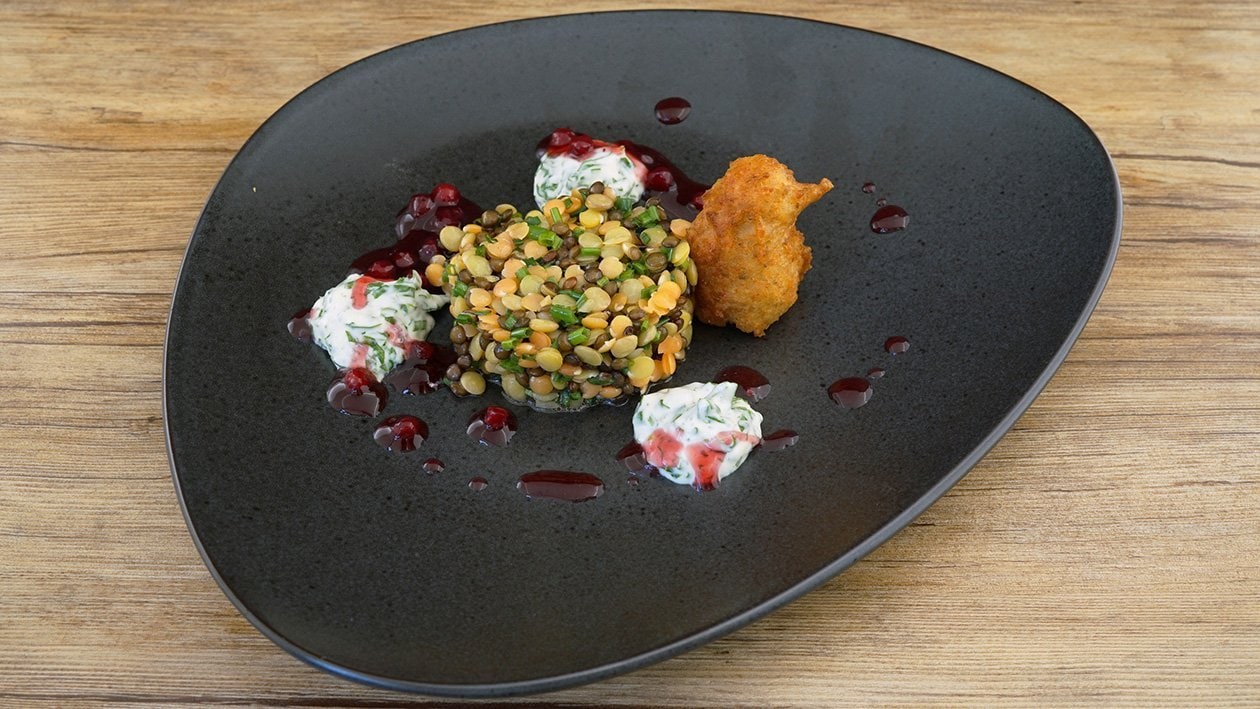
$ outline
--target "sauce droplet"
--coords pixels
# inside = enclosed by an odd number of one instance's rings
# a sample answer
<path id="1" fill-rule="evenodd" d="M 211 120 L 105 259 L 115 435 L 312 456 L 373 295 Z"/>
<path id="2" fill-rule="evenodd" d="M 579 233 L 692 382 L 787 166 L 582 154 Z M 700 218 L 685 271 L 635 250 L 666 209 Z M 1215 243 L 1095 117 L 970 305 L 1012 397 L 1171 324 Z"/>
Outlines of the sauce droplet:
<path id="1" fill-rule="evenodd" d="M 878 367 L 874 367 L 868 370 L 867 377 L 875 379 L 882 378 L 885 373 L 885 369 Z"/>
<path id="2" fill-rule="evenodd" d="M 909 216 L 905 210 L 896 205 L 886 205 L 879 208 L 871 218 L 870 227 L 873 232 L 880 234 L 891 233 L 902 230 L 908 226 Z"/>
<path id="3" fill-rule="evenodd" d="M 861 188 L 862 192 L 867 194 L 871 194 L 875 191 L 876 187 L 875 183 L 868 181 L 863 184 Z"/>
<path id="4" fill-rule="evenodd" d="M 440 473 L 446 468 L 444 464 L 439 458 L 430 458 L 423 463 L 422 466 L 423 470 L 428 474 L 433 475 Z"/>
<path id="5" fill-rule="evenodd" d="M 894 336 L 887 339 L 884 344 L 884 349 L 889 353 L 895 355 L 901 354 L 907 352 L 910 348 L 910 342 L 904 337 L 898 336 Z"/>
<path id="6" fill-rule="evenodd" d="M 658 121 L 666 125 L 674 125 L 682 122 L 690 115 L 691 105 L 686 99 L 679 97 L 670 97 L 660 100 L 655 107 L 655 114 Z"/>
<path id="7" fill-rule="evenodd" d="M 647 455 L 642 446 L 636 441 L 631 441 L 616 453 L 616 460 L 621 463 L 632 473 L 632 477 L 645 474 L 656 474 L 656 469 L 648 462 Z"/>
<path id="8" fill-rule="evenodd" d="M 626 479 L 627 484 L 633 487 L 638 487 L 640 480 L 638 476 L 633 474 L 629 474 Z"/>
<path id="9" fill-rule="evenodd" d="M 375 378 L 370 371 L 364 368 L 352 368 L 343 371 L 331 383 L 327 392 L 327 400 L 333 408 L 344 414 L 368 417 L 377 416 L 388 401 L 388 392 Z"/>
<path id="10" fill-rule="evenodd" d="M 291 336 L 300 342 L 309 343 L 312 341 L 312 329 L 308 318 L 310 313 L 309 309 L 304 309 L 294 314 L 289 321 L 287 325 L 287 329 Z"/>
<path id="11" fill-rule="evenodd" d="M 444 374 L 449 366 L 455 362 L 456 356 L 451 348 L 438 346 L 425 342 L 411 342 L 408 347 L 407 358 L 386 376 L 386 383 L 404 395 L 418 395 L 432 392 L 441 386 Z"/>
<path id="12" fill-rule="evenodd" d="M 742 365 L 734 365 L 721 370 L 714 379 L 714 383 L 727 382 L 732 382 L 736 383 L 742 396 L 751 402 L 756 403 L 766 398 L 771 392 L 771 384 L 765 376 L 756 370 Z"/>
<path id="13" fill-rule="evenodd" d="M 529 498 L 544 498 L 562 500 L 570 502 L 580 502 L 597 498 L 604 493 L 604 485 L 601 479 L 588 473 L 550 470 L 541 470 L 521 475 L 516 486 Z"/>
<path id="14" fill-rule="evenodd" d="M 799 441 L 799 433 L 790 429 L 780 429 L 764 437 L 761 442 L 760 447 L 763 450 L 772 452 L 779 451 L 794 445 Z"/>
<path id="15" fill-rule="evenodd" d="M 470 418 L 466 434 L 483 445 L 506 446 L 517 431 L 518 424 L 515 415 L 506 409 L 498 406 L 490 406 L 477 412 Z"/>
<path id="16" fill-rule="evenodd" d="M 429 429 L 425 422 L 413 416 L 407 415 L 401 415 L 388 418 L 381 422 L 374 431 L 373 436 L 377 444 L 392 452 L 398 452 L 405 453 L 414 451 L 429 436 Z"/>
<path id="17" fill-rule="evenodd" d="M 887 198 L 881 197 L 876 200 L 876 207 L 882 207 L 888 204 Z"/>
<path id="18" fill-rule="evenodd" d="M 488 481 L 483 477 L 478 476 L 471 479 L 468 484 L 468 487 L 475 492 L 479 492 L 485 489 L 488 485 Z"/>
<path id="19" fill-rule="evenodd" d="M 854 409 L 863 406 L 871 399 L 873 392 L 867 379 L 863 377 L 850 377 L 837 380 L 828 387 L 828 394 L 833 401 L 845 409 Z"/>

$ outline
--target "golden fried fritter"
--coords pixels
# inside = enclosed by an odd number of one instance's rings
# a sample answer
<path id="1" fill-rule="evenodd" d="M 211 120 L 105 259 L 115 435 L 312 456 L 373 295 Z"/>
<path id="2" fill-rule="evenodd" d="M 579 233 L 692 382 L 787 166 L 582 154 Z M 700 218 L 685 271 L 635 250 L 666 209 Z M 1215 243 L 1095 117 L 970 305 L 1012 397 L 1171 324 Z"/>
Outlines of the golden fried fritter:
<path id="1" fill-rule="evenodd" d="M 811 251 L 795 224 L 799 213 L 831 189 L 833 184 L 826 178 L 817 184 L 797 183 L 791 170 L 773 158 L 759 154 L 731 161 L 726 173 L 703 195 L 704 207 L 695 220 L 687 236 L 699 276 L 696 291 L 697 316 L 705 323 L 720 326 L 732 323 L 741 330 L 760 336 L 796 302 L 798 284 L 811 265 Z"/>

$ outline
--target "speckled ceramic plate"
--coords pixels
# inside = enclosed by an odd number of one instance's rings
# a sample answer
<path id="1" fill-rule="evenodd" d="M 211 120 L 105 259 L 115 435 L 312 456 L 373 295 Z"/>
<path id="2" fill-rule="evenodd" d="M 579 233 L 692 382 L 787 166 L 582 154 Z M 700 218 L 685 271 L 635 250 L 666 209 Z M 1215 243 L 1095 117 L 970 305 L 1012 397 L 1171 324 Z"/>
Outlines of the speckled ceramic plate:
<path id="1" fill-rule="evenodd" d="M 434 37 L 366 58 L 316 83 L 275 113 L 243 147 L 213 191 L 190 242 L 173 302 L 166 351 L 166 419 L 174 478 L 193 538 L 227 596 L 262 633 L 299 658 L 342 676 L 394 689 L 471 696 L 541 691 L 587 682 L 663 659 L 740 627 L 829 579 L 899 530 L 959 479 L 1014 423 L 1060 364 L 1100 294 L 1119 240 L 1119 185 L 1105 150 L 1084 122 L 1046 95 L 988 68 L 918 44 L 850 28 L 771 16 L 700 12 L 637 12 L 570 16 L 501 24 Z M 759 407 L 769 428 L 796 428 L 801 442 L 784 452 L 759 454 L 715 491 L 703 494 L 655 478 L 631 487 L 613 454 L 631 437 L 631 407 L 564 416 L 519 410 L 521 431 L 506 449 L 479 448 L 462 433 L 470 413 L 502 398 L 458 399 L 446 392 L 393 399 L 388 412 L 421 416 L 433 430 L 419 455 L 389 455 L 371 441 L 372 421 L 338 415 L 323 402 L 333 368 L 322 353 L 288 338 L 286 320 L 340 279 L 355 255 L 390 242 L 393 216 L 411 193 L 448 181 L 481 204 L 529 202 L 536 140 L 560 125 L 655 146 L 699 180 L 712 181 L 737 156 L 764 151 L 785 161 L 803 179 L 832 178 L 838 187 L 800 220 L 816 259 L 796 305 L 763 339 L 702 327 L 676 382 L 707 380 L 727 364 L 746 364 L 767 373 L 775 390 Z M 587 471 L 605 480 L 603 497 L 579 504 L 527 499 L 514 487 L 519 473 L 541 468 Z M 885 367 L 866 406 L 846 411 L 827 398 L 829 382 Z M 907 230 L 879 236 L 868 225 L 881 195 L 910 213 Z M 653 119 L 655 101 L 678 94 L 695 106 L 687 122 L 667 127 Z M 892 335 L 908 337 L 910 351 L 893 358 L 882 345 Z M 447 462 L 446 471 L 429 477 L 419 467 L 431 455 Z M 466 483 L 479 474 L 490 482 L 480 493 Z M 570 67 L 556 48 L 576 47 Z"/>

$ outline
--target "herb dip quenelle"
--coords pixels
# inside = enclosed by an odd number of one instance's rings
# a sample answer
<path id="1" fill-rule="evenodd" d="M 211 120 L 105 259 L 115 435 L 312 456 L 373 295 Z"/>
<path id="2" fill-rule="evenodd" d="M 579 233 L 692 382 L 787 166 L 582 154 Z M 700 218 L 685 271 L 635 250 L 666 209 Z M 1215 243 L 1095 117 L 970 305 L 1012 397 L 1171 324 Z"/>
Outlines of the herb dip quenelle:
<path id="1" fill-rule="evenodd" d="M 587 188 L 598 182 L 619 196 L 629 199 L 631 203 L 638 202 L 644 193 L 647 168 L 639 158 L 624 145 L 602 141 L 567 129 L 557 129 L 546 142 L 544 149 L 540 150 L 539 163 L 534 180 L 534 199 L 541 210 L 549 200 L 566 198 L 573 190 Z"/>
<path id="2" fill-rule="evenodd" d="M 335 364 L 343 368 L 367 368 L 378 380 L 405 360 L 408 343 L 424 340 L 434 325 L 434 318 L 428 313 L 442 307 L 448 302 L 447 296 L 426 291 L 419 275 L 413 272 L 409 275 L 392 280 L 383 280 L 354 273 L 329 290 L 314 303 L 308 315 L 312 341 L 326 351 Z"/>
<path id="3" fill-rule="evenodd" d="M 692 485 L 700 489 L 710 489 L 736 470 L 760 442 L 762 417 L 747 401 L 737 395 L 738 386 L 733 382 L 709 383 L 700 382 L 665 389 L 643 396 L 633 417 L 635 439 L 642 447 L 648 463 L 658 469 L 662 476 L 676 483 Z"/>

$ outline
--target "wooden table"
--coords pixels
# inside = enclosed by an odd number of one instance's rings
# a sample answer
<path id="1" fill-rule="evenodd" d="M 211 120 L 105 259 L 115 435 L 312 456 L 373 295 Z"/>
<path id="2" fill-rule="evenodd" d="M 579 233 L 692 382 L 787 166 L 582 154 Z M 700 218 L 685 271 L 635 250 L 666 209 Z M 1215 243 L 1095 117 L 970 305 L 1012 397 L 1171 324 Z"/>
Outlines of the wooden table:
<path id="1" fill-rule="evenodd" d="M 1064 102 L 1096 129 L 1116 160 L 1125 194 L 1125 231 L 1118 262 L 1101 304 L 1062 369 L 1011 433 L 956 488 L 907 529 L 836 580 L 746 629 L 673 660 L 597 684 L 522 701 L 547 703 L 772 704 L 1260 703 L 1260 75 L 1260 4 L 1179 1 L 927 3 L 855 0 L 835 3 L 785 2 L 776 11 L 893 33 L 975 59 L 1030 83 Z M 160 395 L 163 330 L 176 270 L 202 203 L 234 152 L 259 124 L 290 97 L 337 67 L 395 44 L 451 29 L 577 8 L 535 0 L 513 10 L 481 2 L 366 3 L 319 9 L 319 3 L 5 3 L 0 9 L 0 499 L 0 704 L 222 704 L 396 706 L 417 699 L 344 682 L 299 663 L 257 633 L 222 596 L 193 549 L 174 495 L 163 442 Z M 764 11 L 770 4 L 746 1 L 689 4 Z M 595 0 L 593 10 L 632 6 Z"/>

